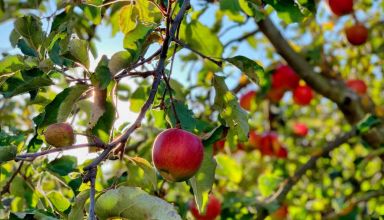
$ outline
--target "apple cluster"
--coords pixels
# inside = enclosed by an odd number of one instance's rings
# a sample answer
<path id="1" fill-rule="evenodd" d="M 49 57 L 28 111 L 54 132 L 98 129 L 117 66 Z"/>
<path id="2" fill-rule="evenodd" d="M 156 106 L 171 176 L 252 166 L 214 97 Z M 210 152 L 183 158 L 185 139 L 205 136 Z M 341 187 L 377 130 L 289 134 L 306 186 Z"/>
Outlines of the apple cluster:
<path id="1" fill-rule="evenodd" d="M 300 78 L 290 66 L 286 65 L 279 65 L 273 73 L 271 79 L 271 87 L 266 96 L 272 103 L 277 103 L 283 98 L 284 94 L 288 91 L 293 91 L 293 99 L 294 103 L 303 106 L 309 105 L 311 101 L 314 97 L 314 93 L 309 86 L 304 84 L 300 85 Z M 257 95 L 256 91 L 250 91 L 240 97 L 240 106 L 244 109 L 250 111 L 255 104 Z"/>
<path id="2" fill-rule="evenodd" d="M 355 16 L 354 15 L 356 23 L 353 25 L 345 28 L 345 31 L 346 37 L 349 43 L 356 46 L 364 44 L 367 41 L 369 33 L 368 29 L 361 23 L 357 20 Z M 336 16 L 341 16 L 353 13 L 354 12 L 353 7 L 353 0 L 328 0 L 328 3 L 331 10 Z"/>

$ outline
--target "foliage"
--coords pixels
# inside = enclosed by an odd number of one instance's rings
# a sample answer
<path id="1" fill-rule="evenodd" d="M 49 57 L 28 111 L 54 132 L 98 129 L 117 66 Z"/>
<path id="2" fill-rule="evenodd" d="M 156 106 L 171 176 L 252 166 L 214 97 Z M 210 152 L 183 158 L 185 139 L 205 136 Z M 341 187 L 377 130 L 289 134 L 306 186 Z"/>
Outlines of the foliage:
<path id="1" fill-rule="evenodd" d="M 195 201 L 200 212 L 205 212 L 210 194 L 214 194 L 221 202 L 221 219 L 253 219 L 267 217 L 275 219 L 282 207 L 287 207 L 289 219 L 320 219 L 330 217 L 342 219 L 381 219 L 384 215 L 383 140 L 384 97 L 384 56 L 383 19 L 384 1 L 354 1 L 354 13 L 338 17 L 330 11 L 326 1 L 302 0 L 207 0 L 191 1 L 191 7 L 183 8 L 189 0 L 77 1 L 30 0 L 26 1 L 0 1 L 0 29 L 5 37 L 7 24 L 13 27 L 8 33 L 10 50 L 2 51 L 0 67 L 0 219 L 92 219 L 90 212 L 94 206 L 98 219 L 117 217 L 132 219 L 192 219 L 189 205 Z M 204 159 L 197 173 L 188 181 L 176 183 L 166 182 L 152 164 L 151 148 L 157 134 L 170 127 L 182 128 L 199 136 L 204 144 Z M 301 79 L 300 86 L 307 85 L 317 93 L 308 105 L 300 106 L 294 103 L 291 90 L 277 91 L 272 82 L 275 69 L 282 65 L 289 65 Z M 68 148 L 55 148 L 45 143 L 44 132 L 47 126 L 60 122 L 70 123 L 76 132 L 77 142 Z M 369 38 L 361 47 L 350 44 L 344 36 L 344 28 L 359 21 L 369 29 Z M 357 94 L 343 83 L 349 79 L 362 79 L 368 87 L 368 93 Z M 241 104 L 241 100 L 248 91 L 257 91 L 248 112 Z M 301 136 L 294 134 L 293 127 L 299 122 L 309 127 L 309 134 Z M 296 179 L 292 177 L 313 159 L 316 169 L 309 169 Z M 270 19 L 284 37 L 280 40 L 271 39 L 281 36 L 270 26 L 263 29 L 262 23 Z M 285 183 L 293 187 L 280 199 L 274 198 Z M 277 134 L 278 140 L 264 140 L 262 134 L 272 131 Z M 265 153 L 265 145 L 274 152 L 284 148 L 288 154 L 273 155 Z M 354 131 L 353 137 L 340 142 L 340 135 Z M 337 144 L 332 152 L 322 155 L 328 144 Z M 276 91 L 284 94 L 280 101 L 271 98 Z M 110 42 L 120 47 L 111 53 Z M 96 173 L 92 173 L 92 163 L 96 163 Z M 260 134 L 261 142 L 252 134 Z M 221 150 L 215 144 L 224 143 Z"/>

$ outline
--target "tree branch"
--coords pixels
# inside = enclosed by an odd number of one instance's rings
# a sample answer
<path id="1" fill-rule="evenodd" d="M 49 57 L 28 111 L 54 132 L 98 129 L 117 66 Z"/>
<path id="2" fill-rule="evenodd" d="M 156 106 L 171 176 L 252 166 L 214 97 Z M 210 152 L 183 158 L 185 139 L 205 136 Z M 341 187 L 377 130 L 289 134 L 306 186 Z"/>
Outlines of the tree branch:
<path id="1" fill-rule="evenodd" d="M 247 39 L 248 38 L 256 34 L 261 30 L 257 29 L 256 30 L 246 33 L 243 35 L 237 38 L 233 39 L 229 41 L 225 44 L 224 45 L 223 47 L 225 48 L 229 46 L 229 45 L 233 43 L 240 42 Z"/>
<path id="2" fill-rule="evenodd" d="M 355 126 L 352 130 L 337 138 L 333 141 L 328 143 L 324 149 L 320 152 L 313 156 L 302 166 L 295 172 L 293 176 L 286 179 L 282 184 L 277 192 L 266 200 L 265 203 L 266 205 L 259 207 L 258 215 L 257 219 L 263 219 L 268 216 L 268 212 L 265 207 L 268 204 L 276 203 L 279 204 L 282 202 L 293 187 L 301 178 L 301 177 L 305 175 L 307 171 L 316 168 L 316 163 L 318 159 L 327 155 L 333 150 L 349 140 L 351 138 L 358 135 L 358 131 Z"/>
<path id="3" fill-rule="evenodd" d="M 15 171 L 7 182 L 4 186 L 0 193 L 0 196 L 4 195 L 5 193 L 9 192 L 10 185 L 11 183 L 17 175 L 20 172 L 23 165 L 24 161 L 21 161 L 16 171 Z"/>
<path id="4" fill-rule="evenodd" d="M 222 61 L 215 60 L 214 58 L 207 56 L 196 50 L 192 48 L 180 40 L 178 39 L 174 39 L 174 40 L 176 43 L 184 48 L 185 48 L 195 53 L 203 58 L 208 60 L 216 64 L 217 66 L 222 67 Z"/>
<path id="5" fill-rule="evenodd" d="M 94 147 L 105 148 L 96 143 L 87 143 L 85 144 L 81 144 L 64 147 L 50 149 L 48 150 L 35 153 L 29 153 L 18 155 L 16 156 L 15 160 L 23 160 L 30 161 L 40 156 L 46 155 L 52 153 L 58 152 L 75 149 L 79 148 L 90 147 Z"/>
<path id="6" fill-rule="evenodd" d="M 344 82 L 336 79 L 328 79 L 314 72 L 313 68 L 304 58 L 294 51 L 285 38 L 283 37 L 270 18 L 266 17 L 265 19 L 257 22 L 259 28 L 270 41 L 277 51 L 287 62 L 306 83 L 318 93 L 328 98 L 337 104 L 339 108 L 343 113 L 348 122 L 353 125 L 357 123 L 364 118 L 366 114 L 370 113 L 374 114 L 370 109 L 366 109 L 362 103 L 360 97 L 354 92 L 347 88 Z M 364 140 L 372 146 L 377 147 L 384 143 L 384 126 L 372 130 L 363 136 Z M 372 101 L 370 100 L 369 106 L 373 105 Z"/>
<path id="7" fill-rule="evenodd" d="M 141 109 L 139 114 L 135 121 L 124 133 L 124 134 L 114 140 L 108 144 L 106 148 L 93 162 L 84 168 L 86 172 L 85 179 L 84 177 L 85 182 L 91 181 L 91 192 L 94 190 L 94 185 L 92 185 L 92 181 L 95 181 L 96 175 L 94 171 L 97 167 L 109 154 L 118 144 L 126 142 L 129 137 L 135 130 L 141 126 L 141 123 L 144 118 L 146 113 L 152 104 L 154 100 L 165 66 L 165 62 L 167 58 L 167 54 L 171 41 L 175 39 L 175 34 L 186 12 L 190 7 L 190 0 L 184 0 L 184 1 L 171 26 L 170 22 L 171 20 L 169 15 L 167 21 L 167 29 L 169 29 L 169 32 L 167 31 L 166 37 L 161 48 L 160 59 L 155 70 L 154 78 L 148 99 L 147 100 Z M 94 202 L 90 204 L 89 213 L 89 220 L 95 220 Z M 94 201 L 94 197 L 95 195 L 91 193 L 91 197 L 91 201 Z"/>
<path id="8" fill-rule="evenodd" d="M 378 190 L 374 191 L 370 191 L 363 195 L 359 197 L 354 198 L 350 200 L 345 208 L 338 213 L 332 212 L 323 217 L 323 219 L 337 219 L 342 216 L 347 214 L 361 202 L 365 202 L 368 201 L 373 198 L 384 197 L 384 190 Z"/>

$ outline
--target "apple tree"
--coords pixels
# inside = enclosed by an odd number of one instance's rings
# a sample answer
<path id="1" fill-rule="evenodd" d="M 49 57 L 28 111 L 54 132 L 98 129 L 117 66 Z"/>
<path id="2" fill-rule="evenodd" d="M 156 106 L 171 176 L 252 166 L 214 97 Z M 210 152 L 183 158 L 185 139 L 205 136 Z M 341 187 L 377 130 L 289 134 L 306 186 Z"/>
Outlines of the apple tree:
<path id="1" fill-rule="evenodd" d="M 384 46 L 384 1 L 354 0 L 126 0 L 44 0 L 0 0 L 0 17 L 3 43 L 11 48 L 1 51 L 0 71 L 0 219 L 164 219 L 383 219 L 384 213 Z"/>

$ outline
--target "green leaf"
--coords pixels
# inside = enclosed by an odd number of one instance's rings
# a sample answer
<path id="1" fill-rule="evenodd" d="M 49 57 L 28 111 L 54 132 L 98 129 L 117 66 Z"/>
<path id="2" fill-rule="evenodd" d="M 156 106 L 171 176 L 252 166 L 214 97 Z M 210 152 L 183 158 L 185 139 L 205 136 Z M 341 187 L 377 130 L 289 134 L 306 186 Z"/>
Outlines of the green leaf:
<path id="1" fill-rule="evenodd" d="M 87 20 L 92 22 L 92 23 L 96 25 L 100 24 L 102 19 L 101 14 L 101 9 L 102 8 L 93 6 L 87 5 L 81 5 L 80 8 L 84 11 L 84 15 Z"/>
<path id="2" fill-rule="evenodd" d="M 213 84 L 215 88 L 216 93 L 215 100 L 215 106 L 219 111 L 221 117 L 225 120 L 227 124 L 230 128 L 228 134 L 230 138 L 237 136 L 240 141 L 246 141 L 248 138 L 249 127 L 248 122 L 248 117 L 246 112 L 241 108 L 237 99 L 235 95 L 230 92 L 225 84 L 224 77 L 220 77 L 215 75 L 213 80 Z"/>
<path id="3" fill-rule="evenodd" d="M 362 121 L 357 124 L 357 130 L 359 134 L 363 134 L 367 132 L 373 128 L 374 127 L 382 123 L 382 122 L 378 117 L 371 115 L 367 115 Z"/>
<path id="4" fill-rule="evenodd" d="M 182 130 L 186 130 L 191 132 L 195 132 L 196 126 L 196 119 L 192 116 L 194 115 L 192 111 L 193 110 L 188 109 L 188 106 L 180 101 L 174 100 L 174 104 L 178 118 L 179 118 Z M 172 128 L 176 126 L 176 119 L 169 98 L 167 101 L 167 110 L 166 108 L 167 120 L 172 124 Z"/>
<path id="5" fill-rule="evenodd" d="M 213 156 L 213 148 L 211 147 L 209 148 L 205 147 L 204 152 L 204 156 L 202 164 L 197 173 L 189 180 L 189 184 L 190 184 L 193 190 L 194 195 L 197 206 L 200 213 L 205 213 L 206 207 L 208 200 L 209 192 L 211 191 L 215 178 L 215 172 L 217 164 Z"/>
<path id="6" fill-rule="evenodd" d="M 275 191 L 276 187 L 278 187 L 278 186 L 282 180 L 283 179 L 275 175 L 268 173 L 267 174 L 263 174 L 259 176 L 257 185 L 261 194 L 265 197 L 272 195 Z"/>
<path id="7" fill-rule="evenodd" d="M 0 164 L 11 160 L 15 159 L 17 152 L 17 146 L 0 146 Z"/>
<path id="8" fill-rule="evenodd" d="M 203 144 L 204 146 L 208 146 L 213 144 L 220 140 L 221 140 L 228 130 L 228 128 L 224 126 L 221 125 L 221 126 L 215 128 L 210 132 L 203 137 L 202 138 Z"/>
<path id="9" fill-rule="evenodd" d="M 158 25 L 162 17 L 162 16 L 159 10 L 151 1 L 143 0 L 138 0 L 133 4 L 127 5 L 123 7 L 120 11 L 120 18 L 119 22 L 120 26 L 120 30 L 125 34 L 126 34 L 133 30 L 140 24 L 144 25 L 148 27 L 154 27 Z"/>
<path id="10" fill-rule="evenodd" d="M 47 169 L 52 172 L 59 174 L 61 176 L 65 176 L 72 172 L 76 169 L 77 165 L 77 158 L 73 156 L 61 156 L 63 157 L 54 160 L 47 165 Z"/>
<path id="11" fill-rule="evenodd" d="M 23 56 L 19 55 L 10 55 L 12 56 L 7 56 L 2 60 L 0 62 L 0 86 L 2 85 L 2 81 L 4 81 L 8 78 L 15 74 L 18 71 L 30 69 L 37 66 L 38 64 L 37 60 L 33 59 L 25 59 Z"/>
<path id="12" fill-rule="evenodd" d="M 190 23 L 186 23 L 185 21 L 181 24 L 180 31 L 180 39 L 189 46 L 194 49 L 207 56 L 214 58 L 221 58 L 223 51 L 223 46 L 220 40 L 216 34 L 211 31 L 212 30 L 198 21 L 193 21 Z"/>
<path id="13" fill-rule="evenodd" d="M 154 190 L 157 190 L 157 176 L 156 172 L 154 168 L 146 159 L 139 157 L 129 157 L 129 161 L 133 162 L 133 163 L 141 168 L 144 172 L 144 178 L 152 184 Z"/>
<path id="14" fill-rule="evenodd" d="M 55 217 L 54 214 L 48 212 L 43 210 L 29 210 L 31 211 L 18 212 L 14 212 L 10 213 L 9 218 L 9 220 L 24 220 L 28 219 L 45 220 L 57 220 L 59 219 Z"/>
<path id="15" fill-rule="evenodd" d="M 221 9 L 224 13 L 226 15 L 233 21 L 241 23 L 245 21 L 245 16 L 244 16 L 240 13 L 241 8 L 238 0 L 220 0 L 220 11 Z"/>
<path id="16" fill-rule="evenodd" d="M 56 191 L 53 191 L 46 195 L 55 208 L 56 209 L 60 212 L 64 212 L 66 210 L 70 207 L 70 203 L 61 193 Z"/>
<path id="17" fill-rule="evenodd" d="M 67 119 L 71 112 L 74 106 L 83 93 L 88 89 L 87 85 L 78 84 L 78 85 L 73 86 L 65 89 L 54 98 L 54 100 L 49 103 L 45 108 L 44 112 L 34 118 L 35 124 L 41 129 L 46 126 L 55 123 L 59 122 L 63 122 Z"/>
<path id="18" fill-rule="evenodd" d="M 88 42 L 86 40 L 76 39 L 72 39 L 69 43 L 67 49 L 62 55 L 66 58 L 72 61 L 77 62 L 81 64 L 86 68 L 89 69 L 89 67 L 90 63 L 88 51 L 89 52 Z"/>
<path id="19" fill-rule="evenodd" d="M 33 15 L 29 15 L 16 19 L 14 24 L 15 28 L 15 29 L 22 37 L 26 39 L 28 43 L 32 48 L 38 52 L 40 51 L 40 48 L 43 43 L 45 39 L 45 34 L 42 29 L 42 24 L 38 17 L 37 17 Z"/>
<path id="20" fill-rule="evenodd" d="M 230 156 L 222 154 L 218 154 L 220 155 L 216 155 L 216 159 L 218 166 L 217 164 L 216 174 L 222 177 L 224 177 L 230 181 L 236 183 L 240 183 L 242 179 L 243 174 L 242 169 L 239 163 L 238 163 L 233 159 Z"/>
<path id="21" fill-rule="evenodd" d="M 303 20 L 305 16 L 302 12 L 298 4 L 293 0 L 283 0 L 285 1 L 277 0 L 265 0 L 266 3 L 270 5 L 276 10 L 279 17 L 287 23 L 299 22 Z"/>
<path id="22" fill-rule="evenodd" d="M 90 193 L 90 190 L 85 190 L 81 192 L 76 196 L 74 203 L 68 216 L 68 219 L 83 219 L 84 217 L 84 207 L 85 203 L 89 197 Z"/>
<path id="23" fill-rule="evenodd" d="M 111 81 L 112 80 L 112 76 L 110 71 L 108 67 L 109 63 L 109 62 L 108 58 L 104 55 L 99 62 L 98 65 L 95 70 L 95 73 L 91 76 L 92 84 L 97 86 L 101 89 L 106 89 Z"/>
<path id="24" fill-rule="evenodd" d="M 148 40 L 150 38 L 150 34 L 152 33 L 154 28 L 150 26 L 149 27 L 139 23 L 136 28 L 125 35 L 123 43 L 125 49 L 127 49 L 131 54 L 132 58 L 132 62 L 136 62 L 140 55 L 144 54 L 152 42 Z"/>
<path id="25" fill-rule="evenodd" d="M 120 71 L 128 67 L 132 64 L 133 60 L 132 54 L 130 52 L 126 51 L 121 51 L 114 54 L 113 55 L 110 60 L 108 66 L 110 71 L 112 75 L 115 75 Z"/>
<path id="26" fill-rule="evenodd" d="M 141 108 L 145 102 L 146 98 L 148 97 L 150 88 L 148 86 L 140 85 L 132 94 L 130 100 L 130 110 L 134 112 L 139 112 Z"/>
<path id="27" fill-rule="evenodd" d="M 178 220 L 182 220 L 175 209 L 172 205 L 157 197 L 150 195 L 144 191 L 138 188 L 134 187 L 120 187 L 116 189 L 109 190 L 103 194 L 97 199 L 95 208 L 96 214 L 100 220 L 104 220 L 109 218 L 120 217 L 127 219 L 157 219 Z"/>
<path id="28" fill-rule="evenodd" d="M 26 41 L 23 39 L 19 39 L 17 43 L 17 47 L 20 49 L 23 54 L 29 56 L 38 57 L 38 53 L 28 45 Z"/>
<path id="29" fill-rule="evenodd" d="M 36 90 L 40 89 L 42 87 L 53 85 L 53 83 L 50 78 L 41 71 L 38 69 L 34 69 L 27 71 L 23 72 L 19 72 L 15 74 L 11 77 L 6 80 L 0 87 L 0 93 L 6 98 L 12 97 L 17 95 Z"/>
<path id="30" fill-rule="evenodd" d="M 260 84 L 258 75 L 265 75 L 263 67 L 256 62 L 246 57 L 242 56 L 234 56 L 236 57 L 228 58 L 226 60 L 234 65 L 238 68 L 245 74 L 247 75 L 250 80 L 251 81 L 257 84 Z"/>
<path id="31" fill-rule="evenodd" d="M 239 0 L 239 4 L 243 12 L 249 16 L 253 17 L 258 21 L 264 18 L 265 16 L 265 15 L 261 10 L 262 7 L 258 5 L 252 0 Z"/>
<path id="32" fill-rule="evenodd" d="M 108 142 L 110 137 L 110 133 L 116 117 L 116 108 L 115 103 L 113 98 L 115 94 L 116 81 L 111 81 L 106 90 L 100 90 L 100 92 L 106 94 L 99 94 L 100 96 L 95 98 L 103 99 L 97 102 L 99 103 L 94 103 L 92 115 L 91 119 L 89 123 L 88 132 L 100 138 L 104 142 Z"/>

